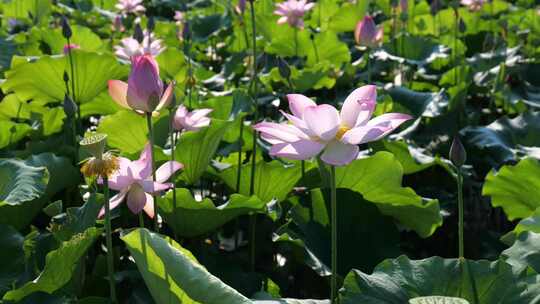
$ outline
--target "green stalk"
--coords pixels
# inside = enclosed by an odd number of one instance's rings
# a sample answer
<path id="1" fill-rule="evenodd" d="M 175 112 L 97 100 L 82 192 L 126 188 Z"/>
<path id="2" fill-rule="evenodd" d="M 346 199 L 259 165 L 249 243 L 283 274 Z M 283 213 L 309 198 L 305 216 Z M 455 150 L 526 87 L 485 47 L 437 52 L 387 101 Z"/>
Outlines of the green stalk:
<path id="1" fill-rule="evenodd" d="M 240 193 L 241 172 L 242 166 L 242 156 L 243 134 L 243 124 L 244 122 L 242 117 L 240 120 L 240 131 L 238 143 L 239 143 L 239 148 L 237 162 L 237 164 L 236 188 L 235 188 L 237 193 Z M 239 244 L 239 239 L 238 239 L 240 228 L 240 222 L 238 216 L 235 221 L 235 248 L 237 248 Z"/>
<path id="2" fill-rule="evenodd" d="M 69 47 L 68 50 L 68 55 L 70 67 L 71 77 L 71 85 L 72 89 L 71 91 L 72 99 L 75 104 L 77 104 L 75 92 L 75 83 L 74 66 L 72 52 L 71 48 Z M 80 119 L 81 114 L 80 111 L 80 106 L 78 106 L 77 116 L 76 118 L 77 122 L 77 126 L 80 130 L 82 127 Z M 70 39 L 66 37 L 68 45 L 68 47 L 70 44 Z"/>
<path id="3" fill-rule="evenodd" d="M 152 122 L 152 113 L 148 112 L 146 116 L 147 118 L 147 123 L 149 135 L 149 142 L 151 146 L 151 161 L 152 179 L 155 184 L 156 180 L 155 164 L 154 145 L 154 138 Z M 152 195 L 153 199 L 154 217 L 154 231 L 158 232 L 158 211 L 157 206 L 156 197 L 153 193 Z"/>
<path id="4" fill-rule="evenodd" d="M 258 92 L 258 88 L 256 79 L 257 75 L 256 66 L 257 66 L 256 59 L 256 29 L 255 12 L 253 0 L 249 0 L 250 8 L 252 28 L 252 54 L 253 58 L 252 67 L 252 76 L 250 86 L 252 89 L 252 96 L 255 105 L 254 124 L 258 118 L 258 105 L 257 100 Z M 256 231 L 256 215 L 251 215 L 250 221 L 251 231 L 251 240 L 250 261 L 251 271 L 255 272 L 256 237 L 255 239 Z M 257 139 L 257 131 L 254 130 L 253 135 L 252 157 L 251 162 L 251 166 L 250 185 L 249 194 L 253 196 L 254 192 L 255 173 L 256 165 Z"/>
<path id="5" fill-rule="evenodd" d="M 170 131 L 171 151 L 171 162 L 175 162 L 175 155 L 176 137 L 175 135 L 176 131 L 175 131 L 173 126 L 174 116 L 176 108 L 174 105 L 170 110 L 170 127 L 169 125 Z M 175 210 L 177 206 L 176 197 L 176 188 L 173 181 L 172 194 L 173 192 L 173 206 L 174 210 Z"/>
<path id="6" fill-rule="evenodd" d="M 331 177 L 330 181 L 331 189 L 331 266 L 332 270 L 331 283 L 331 303 L 338 303 L 337 294 L 337 261 L 338 257 L 337 242 L 337 197 L 336 193 L 335 170 L 335 166 L 331 166 Z"/>
<path id="7" fill-rule="evenodd" d="M 294 29 L 294 34 L 295 50 L 295 56 L 298 57 L 298 29 L 296 26 Z"/>
<path id="8" fill-rule="evenodd" d="M 114 277 L 114 262 L 112 242 L 111 227 L 111 218 L 109 200 L 109 196 L 108 177 L 103 177 L 104 192 L 105 224 L 106 236 L 107 256 L 108 278 L 110 290 L 110 298 L 113 303 L 117 303 L 116 292 Z"/>
<path id="9" fill-rule="evenodd" d="M 458 178 L 457 176 L 458 199 L 458 213 L 459 221 L 458 225 L 459 245 L 459 258 L 462 259 L 464 258 L 464 213 L 463 190 L 463 177 L 462 173 L 461 168 L 457 168 L 457 172 Z"/>
<path id="10" fill-rule="evenodd" d="M 141 228 L 145 228 L 144 219 L 143 213 L 142 211 L 138 213 L 139 227 Z"/>
<path id="11" fill-rule="evenodd" d="M 368 84 L 371 84 L 372 75 L 371 66 L 370 53 L 371 49 L 369 47 L 366 52 L 367 57 L 367 61 L 368 79 Z"/>

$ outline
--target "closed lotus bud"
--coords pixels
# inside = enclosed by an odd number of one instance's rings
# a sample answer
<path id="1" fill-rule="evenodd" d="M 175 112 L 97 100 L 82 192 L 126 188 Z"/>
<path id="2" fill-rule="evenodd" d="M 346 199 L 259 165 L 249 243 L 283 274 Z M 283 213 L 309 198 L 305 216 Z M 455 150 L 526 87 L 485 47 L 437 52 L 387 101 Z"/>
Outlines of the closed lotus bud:
<path id="1" fill-rule="evenodd" d="M 62 32 L 63 36 L 67 39 L 71 38 L 72 34 L 72 32 L 68 19 L 64 16 L 62 16 L 61 20 Z"/>
<path id="2" fill-rule="evenodd" d="M 77 112 L 78 111 L 78 107 L 77 106 L 70 97 L 66 94 L 63 103 L 63 109 L 65 113 L 68 118 L 73 118 Z"/>
<path id="3" fill-rule="evenodd" d="M 182 38 L 187 41 L 191 39 L 190 26 L 188 21 L 186 20 L 183 27 L 182 34 Z"/>
<path id="4" fill-rule="evenodd" d="M 291 75 L 291 71 L 289 66 L 287 62 L 282 58 L 278 58 L 278 69 L 281 76 L 282 77 L 286 79 L 289 79 Z"/>
<path id="5" fill-rule="evenodd" d="M 122 32 L 125 31 L 125 26 L 124 28 L 122 17 L 121 15 L 116 15 L 113 22 L 113 27 L 114 31 L 118 32 Z"/>
<path id="6" fill-rule="evenodd" d="M 383 33 L 383 28 L 377 28 L 374 21 L 372 17 L 367 14 L 357 25 L 355 31 L 355 39 L 357 44 L 361 46 L 370 47 L 375 47 L 382 41 Z"/>
<path id="7" fill-rule="evenodd" d="M 433 16 L 435 16 L 440 9 L 440 0 L 433 0 L 430 6 L 430 11 Z"/>
<path id="8" fill-rule="evenodd" d="M 131 57 L 132 67 L 128 79 L 127 102 L 130 107 L 136 110 L 140 110 L 146 112 L 152 112 L 157 106 L 163 93 L 163 83 L 160 78 L 158 65 L 154 58 L 149 54 Z"/>
<path id="9" fill-rule="evenodd" d="M 135 26 L 134 31 L 133 38 L 139 42 L 140 43 L 142 43 L 144 38 L 144 34 L 142 29 L 139 23 L 138 22 Z"/>
<path id="10" fill-rule="evenodd" d="M 69 80 L 69 76 L 67 72 L 68 71 L 64 71 L 63 76 L 63 80 L 66 84 Z"/>
<path id="11" fill-rule="evenodd" d="M 450 150 L 449 157 L 452 162 L 458 168 L 464 165 L 467 157 L 465 149 L 458 137 L 457 135 L 453 140 Z"/>
<path id="12" fill-rule="evenodd" d="M 147 29 L 149 33 L 153 32 L 153 31 L 155 27 L 155 21 L 154 17 L 150 16 L 152 17 L 149 17 L 147 24 Z"/>

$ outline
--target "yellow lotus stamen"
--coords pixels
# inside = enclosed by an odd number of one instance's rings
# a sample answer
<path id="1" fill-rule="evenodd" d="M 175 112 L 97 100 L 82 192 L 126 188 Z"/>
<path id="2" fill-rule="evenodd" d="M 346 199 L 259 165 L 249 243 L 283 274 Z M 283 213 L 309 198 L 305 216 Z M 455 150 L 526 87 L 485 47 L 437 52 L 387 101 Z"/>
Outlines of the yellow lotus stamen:
<path id="1" fill-rule="evenodd" d="M 338 140 L 342 138 L 346 132 L 350 130 L 351 129 L 346 126 L 341 125 L 339 129 L 336 134 L 336 137 Z"/>
<path id="2" fill-rule="evenodd" d="M 92 157 L 85 162 L 81 168 L 82 174 L 87 177 L 109 177 L 119 169 L 119 162 L 118 158 L 109 152 L 108 152 L 103 154 L 101 159 L 94 157 Z"/>

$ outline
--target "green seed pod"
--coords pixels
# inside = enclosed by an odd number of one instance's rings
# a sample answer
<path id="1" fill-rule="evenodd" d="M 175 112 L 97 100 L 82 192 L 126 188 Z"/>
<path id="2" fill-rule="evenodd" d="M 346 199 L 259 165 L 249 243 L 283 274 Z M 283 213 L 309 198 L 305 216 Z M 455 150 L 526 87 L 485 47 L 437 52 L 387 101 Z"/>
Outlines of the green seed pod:
<path id="1" fill-rule="evenodd" d="M 105 149 L 107 135 L 102 133 L 95 133 L 88 136 L 87 136 L 80 141 L 80 146 L 85 149 L 93 156 L 98 159 L 101 159 Z"/>

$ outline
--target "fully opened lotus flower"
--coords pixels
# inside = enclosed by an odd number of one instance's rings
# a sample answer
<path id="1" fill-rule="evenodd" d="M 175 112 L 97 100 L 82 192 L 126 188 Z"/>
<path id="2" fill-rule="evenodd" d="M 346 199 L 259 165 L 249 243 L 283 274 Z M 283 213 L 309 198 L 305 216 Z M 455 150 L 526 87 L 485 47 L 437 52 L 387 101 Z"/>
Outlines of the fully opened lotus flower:
<path id="1" fill-rule="evenodd" d="M 461 4 L 465 6 L 467 6 L 470 11 L 477 11 L 481 10 L 485 2 L 485 0 L 461 0 Z"/>
<path id="2" fill-rule="evenodd" d="M 361 46 L 370 47 L 375 47 L 379 45 L 382 41 L 383 37 L 383 27 L 376 27 L 375 23 L 372 17 L 367 14 L 356 26 L 354 35 L 357 44 Z"/>
<path id="3" fill-rule="evenodd" d="M 184 130 L 189 131 L 197 131 L 200 129 L 209 125 L 211 121 L 207 115 L 214 110 L 210 109 L 198 109 L 190 112 L 184 105 L 180 105 L 177 110 L 174 116 L 173 125 L 174 129 L 180 131 Z"/>
<path id="4" fill-rule="evenodd" d="M 160 110 L 168 105 L 172 99 L 173 87 L 172 83 L 164 90 L 163 83 L 160 78 L 158 64 L 151 55 L 144 55 L 132 57 L 132 66 L 130 74 L 128 78 L 128 83 L 118 80 L 109 80 L 108 84 L 109 88 L 109 93 L 113 100 L 123 107 L 128 109 L 132 109 L 140 113 L 150 113 Z"/>
<path id="5" fill-rule="evenodd" d="M 118 157 L 119 167 L 116 173 L 110 176 L 108 182 L 109 188 L 120 192 L 111 198 L 109 203 L 111 210 L 115 208 L 126 199 L 128 208 L 136 215 L 143 210 L 152 218 L 154 217 L 154 207 L 152 194 L 174 187 L 172 183 L 165 182 L 177 171 L 184 167 L 181 163 L 174 161 L 168 161 L 156 170 L 156 182 L 152 182 L 152 170 L 151 147 L 148 143 L 141 154 L 139 159 L 135 161 L 122 157 Z M 98 216 L 101 217 L 104 215 L 104 208 L 102 208 Z"/>
<path id="6" fill-rule="evenodd" d="M 162 41 L 160 39 L 156 39 L 155 36 L 147 31 L 144 32 L 144 37 L 141 43 L 140 43 L 135 39 L 131 37 L 124 38 L 120 41 L 120 45 L 115 46 L 115 55 L 122 59 L 127 60 L 134 56 L 146 55 L 146 54 L 154 56 L 154 57 L 158 55 L 167 48 L 162 45 Z"/>
<path id="7" fill-rule="evenodd" d="M 326 104 L 318 105 L 310 99 L 300 94 L 291 94 L 287 96 L 292 114 L 283 113 L 290 123 L 278 123 L 264 122 L 257 124 L 254 128 L 261 133 L 262 138 L 272 144 L 270 155 L 298 160 L 305 160 L 319 155 L 325 163 L 337 166 L 345 165 L 357 158 L 359 151 L 358 145 L 369 142 L 378 140 L 387 135 L 404 122 L 412 118 L 408 115 L 399 113 L 389 113 L 370 119 L 376 106 L 376 87 L 371 85 L 358 88 L 346 98 L 340 113 L 333 106 Z"/>
<path id="8" fill-rule="evenodd" d="M 306 12 L 310 10 L 314 7 L 315 3 L 307 3 L 307 0 L 288 0 L 284 2 L 276 4 L 277 8 L 274 13 L 282 17 L 278 19 L 277 23 L 280 24 L 288 23 L 292 27 L 303 28 L 304 25 L 303 18 Z"/>
<path id="9" fill-rule="evenodd" d="M 145 8 L 142 4 L 142 0 L 119 0 L 115 7 L 123 13 L 126 14 L 132 13 L 136 14 L 145 12 Z"/>

